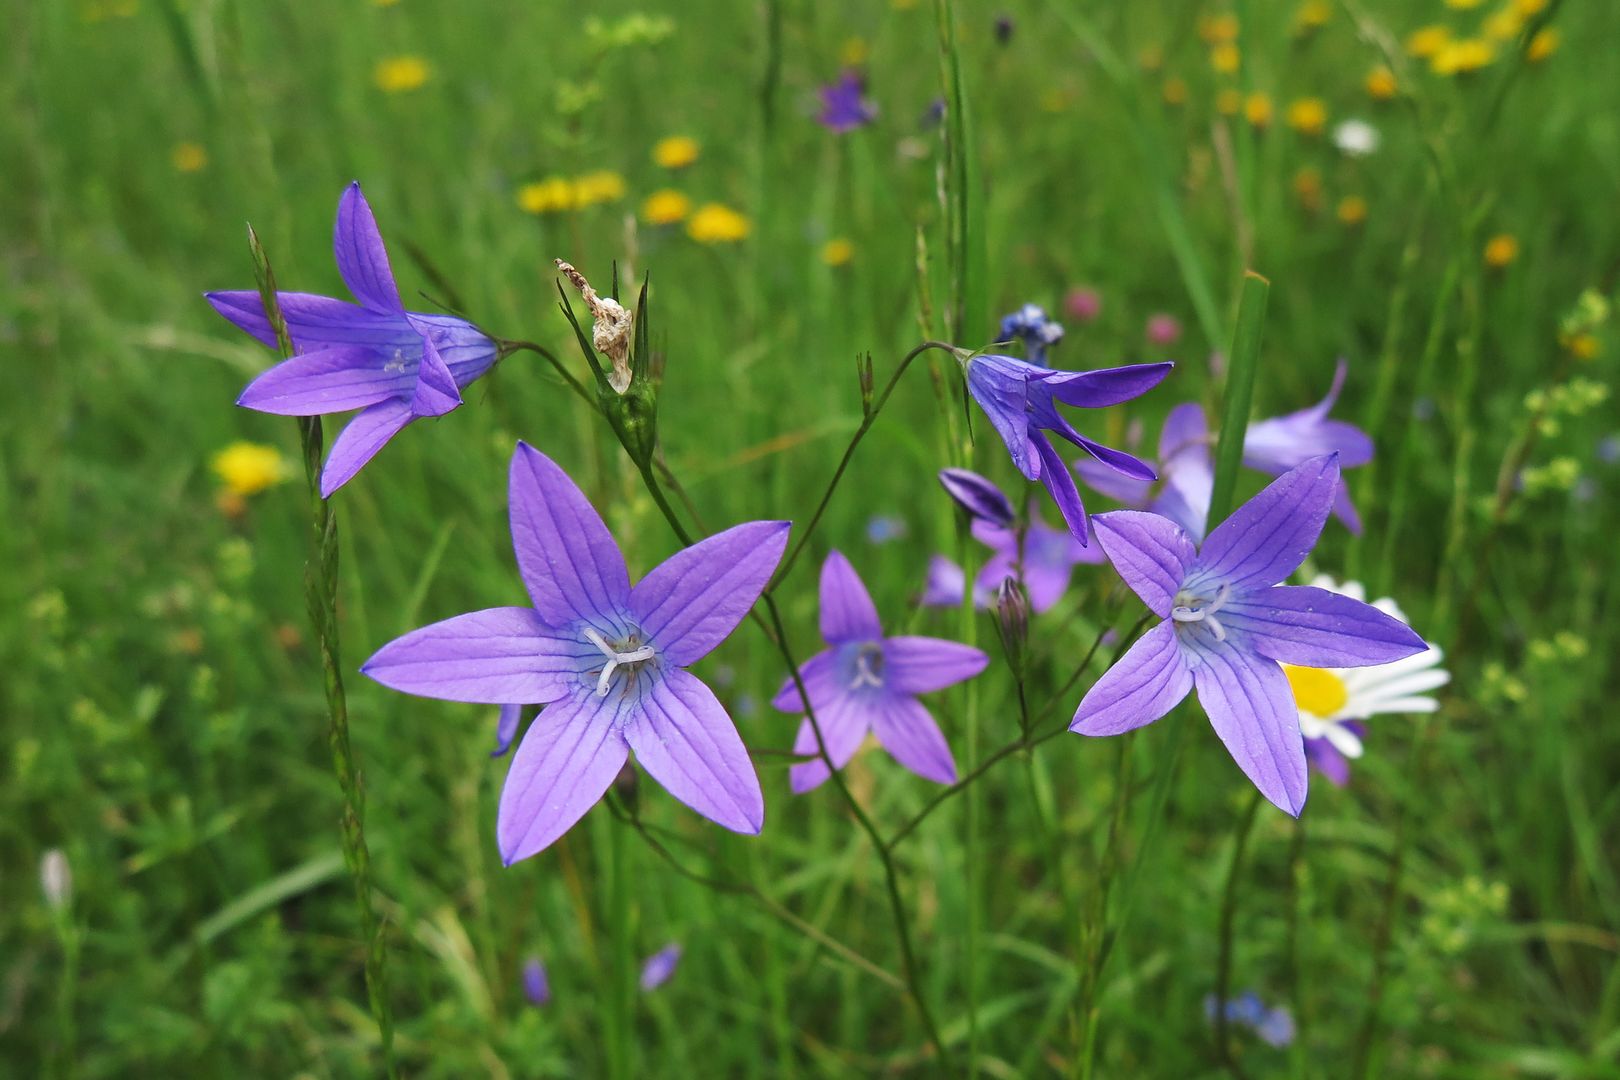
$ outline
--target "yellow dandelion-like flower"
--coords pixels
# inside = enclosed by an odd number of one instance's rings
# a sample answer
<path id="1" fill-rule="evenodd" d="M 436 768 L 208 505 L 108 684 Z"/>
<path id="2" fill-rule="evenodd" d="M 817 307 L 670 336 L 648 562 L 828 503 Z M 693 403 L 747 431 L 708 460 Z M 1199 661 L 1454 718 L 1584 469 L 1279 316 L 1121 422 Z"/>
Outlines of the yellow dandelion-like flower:
<path id="1" fill-rule="evenodd" d="M 1331 20 L 1333 9 L 1328 0 L 1305 0 L 1296 11 L 1294 22 L 1296 33 L 1307 33 L 1321 28 Z"/>
<path id="2" fill-rule="evenodd" d="M 1547 7 L 1549 0 L 1514 0 L 1514 6 L 1520 15 L 1527 19 L 1541 13 Z"/>
<path id="3" fill-rule="evenodd" d="M 1326 129 L 1328 114 L 1325 102 L 1319 98 L 1311 97 L 1294 100 L 1288 107 L 1287 118 L 1288 125 L 1303 135 L 1314 137 L 1320 137 Z"/>
<path id="4" fill-rule="evenodd" d="M 821 261 L 829 267 L 841 267 L 852 261 L 855 251 L 855 247 L 852 241 L 843 237 L 837 237 L 827 241 L 823 246 L 820 253 Z"/>
<path id="5" fill-rule="evenodd" d="M 1249 123 L 1256 127 L 1263 128 L 1269 125 L 1273 117 L 1273 105 L 1270 97 L 1262 92 L 1254 92 L 1247 97 L 1244 103 L 1244 114 Z"/>
<path id="6" fill-rule="evenodd" d="M 691 217 L 687 223 L 686 231 L 692 239 L 704 244 L 734 243 L 748 237 L 751 227 L 749 219 L 734 209 L 718 203 L 708 203 L 699 208 Z"/>
<path id="7" fill-rule="evenodd" d="M 1234 88 L 1227 88 L 1220 91 L 1216 99 L 1216 107 L 1218 112 L 1226 116 L 1234 116 L 1241 110 L 1243 103 L 1242 94 Z"/>
<path id="8" fill-rule="evenodd" d="M 1487 37 L 1500 41 L 1510 41 L 1517 38 L 1523 28 L 1525 20 L 1514 7 L 1510 6 L 1496 11 L 1486 18 L 1482 25 L 1483 32 Z"/>
<path id="9" fill-rule="evenodd" d="M 642 218 L 653 225 L 671 225 L 686 219 L 691 212 L 692 204 L 690 198 L 680 191 L 669 189 L 662 189 L 655 192 L 644 201 L 641 211 Z"/>
<path id="10" fill-rule="evenodd" d="M 1445 0 L 1445 5 L 1454 10 L 1470 10 L 1478 7 L 1482 4 L 1483 0 Z"/>
<path id="11" fill-rule="evenodd" d="M 560 213 L 574 209 L 579 205 L 575 183 L 566 178 L 553 176 L 525 185 L 518 190 L 516 198 L 521 209 L 532 214 Z"/>
<path id="12" fill-rule="evenodd" d="M 682 134 L 663 138 L 655 144 L 652 153 L 653 161 L 661 167 L 668 169 L 680 169 L 689 166 L 698 160 L 700 153 L 700 144 L 693 138 Z"/>
<path id="13" fill-rule="evenodd" d="M 1415 31 L 1406 39 L 1405 48 L 1409 55 L 1421 59 L 1431 58 L 1452 41 L 1450 30 L 1442 25 L 1428 25 Z"/>
<path id="14" fill-rule="evenodd" d="M 1207 43 L 1212 44 L 1232 43 L 1238 39 L 1241 24 L 1233 13 L 1222 13 L 1214 15 L 1206 15 L 1199 18 L 1198 25 L 1199 36 Z"/>
<path id="15" fill-rule="evenodd" d="M 1485 245 L 1483 256 L 1486 265 L 1493 269 L 1503 269 L 1516 260 L 1519 253 L 1519 244 L 1515 237 L 1509 234 L 1503 233 L 1492 236 Z"/>
<path id="16" fill-rule="evenodd" d="M 1227 43 L 1222 43 L 1215 46 L 1210 52 L 1210 62 L 1214 71 L 1221 74 L 1232 74 L 1238 72 L 1241 61 L 1241 52 L 1235 44 Z"/>
<path id="17" fill-rule="evenodd" d="M 1172 106 L 1180 106 L 1185 104 L 1189 93 L 1187 85 L 1181 78 L 1173 76 L 1164 81 L 1162 92 L 1163 99 L 1166 104 Z"/>
<path id="18" fill-rule="evenodd" d="M 1529 62 L 1538 63 L 1547 59 L 1557 50 L 1561 42 L 1560 32 L 1554 27 L 1545 27 L 1536 33 L 1531 39 L 1526 48 L 1525 57 Z"/>
<path id="19" fill-rule="evenodd" d="M 374 70 L 374 81 L 378 88 L 387 93 L 407 92 L 421 87 L 428 81 L 430 69 L 426 61 L 420 57 L 412 55 L 403 55 L 379 61 Z"/>
<path id="20" fill-rule="evenodd" d="M 619 173 L 609 170 L 599 170 L 577 177 L 574 182 L 574 194 L 578 206 L 585 207 L 600 203 L 616 201 L 624 197 L 626 190 L 625 181 Z"/>
<path id="21" fill-rule="evenodd" d="M 284 456 L 273 446 L 243 441 L 229 444 L 212 458 L 211 467 L 222 482 L 227 493 L 243 498 L 254 495 L 290 477 L 290 470 Z"/>
<path id="22" fill-rule="evenodd" d="M 1589 332 L 1583 332 L 1564 339 L 1562 343 L 1574 358 L 1583 361 L 1591 361 L 1597 358 L 1601 352 L 1601 343 L 1597 336 Z"/>
<path id="23" fill-rule="evenodd" d="M 866 63 L 870 55 L 870 47 L 866 40 L 857 36 L 848 37 L 842 44 L 839 53 L 840 62 L 845 67 L 857 67 Z"/>
<path id="24" fill-rule="evenodd" d="M 1365 89 L 1369 96 L 1378 101 L 1385 101 L 1394 98 L 1398 89 L 1397 81 L 1393 73 L 1389 68 L 1380 66 L 1369 72 L 1364 82 Z"/>
<path id="25" fill-rule="evenodd" d="M 1349 195 L 1342 198 L 1336 207 L 1336 216 L 1341 223 L 1347 226 L 1353 227 L 1361 225 L 1366 219 L 1368 211 L 1366 200 L 1358 195 Z"/>
<path id="26" fill-rule="evenodd" d="M 1430 59 L 1430 67 L 1434 73 L 1444 76 L 1464 75 L 1477 71 L 1489 65 L 1495 58 L 1495 50 L 1490 42 L 1479 38 L 1457 40 L 1446 45 Z"/>
<path id="27" fill-rule="evenodd" d="M 1306 167 L 1299 170 L 1292 179 L 1292 187 L 1295 195 L 1304 209 L 1311 212 L 1320 209 L 1322 198 L 1322 180 L 1320 172 L 1313 167 Z"/>
<path id="28" fill-rule="evenodd" d="M 174 169 L 181 173 L 194 173 L 206 168 L 209 159 L 205 148 L 195 142 L 183 142 L 176 145 L 171 152 L 171 162 Z"/>

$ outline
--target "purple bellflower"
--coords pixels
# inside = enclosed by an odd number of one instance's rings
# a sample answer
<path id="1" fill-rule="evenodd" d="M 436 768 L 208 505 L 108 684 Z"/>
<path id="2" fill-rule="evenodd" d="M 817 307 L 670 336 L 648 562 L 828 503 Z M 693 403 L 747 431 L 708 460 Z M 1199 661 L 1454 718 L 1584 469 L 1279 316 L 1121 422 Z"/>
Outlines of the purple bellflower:
<path id="1" fill-rule="evenodd" d="M 1249 424 L 1244 440 L 1243 465 L 1277 476 L 1313 457 L 1337 452 L 1341 468 L 1357 467 L 1371 462 L 1374 452 L 1373 442 L 1365 433 L 1349 422 L 1329 419 L 1328 415 L 1337 400 L 1346 379 L 1348 363 L 1340 358 L 1328 394 L 1316 405 L 1296 412 Z M 1361 522 L 1341 476 L 1332 510 L 1353 534 L 1361 534 Z"/>
<path id="2" fill-rule="evenodd" d="M 548 976 L 542 961 L 537 957 L 530 957 L 525 963 L 522 970 L 522 986 L 525 996 L 530 1003 L 537 1007 L 546 1005 L 551 999 Z"/>
<path id="3" fill-rule="evenodd" d="M 639 979 L 639 986 L 642 992 L 650 992 L 662 986 L 673 977 L 682 954 L 682 948 L 679 944 L 671 943 L 649 957 L 644 963 Z"/>
<path id="4" fill-rule="evenodd" d="M 1158 443 L 1157 483 L 1122 474 L 1091 457 L 1075 460 L 1074 469 L 1087 485 L 1128 507 L 1145 509 L 1170 519 L 1196 539 L 1205 533 L 1208 510 L 1213 491 L 1213 469 L 1209 435 L 1202 406 L 1191 402 L 1176 406 L 1167 416 Z"/>
<path id="5" fill-rule="evenodd" d="M 1311 459 L 1284 474 L 1217 526 L 1199 549 L 1186 531 L 1165 517 L 1131 510 L 1101 514 L 1096 520 L 1100 544 L 1123 579 L 1163 621 L 1144 634 L 1084 695 L 1069 730 L 1092 736 L 1117 735 L 1160 719 L 1196 687 L 1200 704 L 1237 764 L 1268 800 L 1296 817 L 1305 803 L 1308 781 L 1298 709 L 1281 664 L 1339 668 L 1385 664 L 1426 650 L 1424 640 L 1402 622 L 1352 598 L 1312 587 L 1278 585 L 1308 556 L 1324 525 L 1340 480 L 1335 454 Z"/>
<path id="6" fill-rule="evenodd" d="M 767 521 L 740 524 L 678 552 L 631 587 L 623 556 L 598 513 L 561 467 L 520 441 L 510 469 L 510 517 L 517 564 L 534 606 L 495 608 L 466 614 L 418 629 L 381 648 L 361 670 L 392 690 L 452 701 L 541 703 L 548 706 L 528 728 L 514 756 L 500 798 L 497 827 L 498 846 L 507 865 L 546 849 L 600 799 L 634 750 L 639 765 L 684 804 L 728 829 L 756 835 L 764 822 L 759 781 L 733 722 L 707 685 L 684 669 L 719 646 L 751 609 L 784 553 L 790 523 Z"/>
<path id="7" fill-rule="evenodd" d="M 1063 339 L 1064 331 L 1062 325 L 1049 318 L 1043 308 L 1034 304 L 1026 304 L 1017 311 L 1002 318 L 999 328 L 998 341 L 1008 342 L 1016 340 L 1023 343 L 1029 362 L 1046 367 L 1048 348 L 1057 345 Z"/>
<path id="8" fill-rule="evenodd" d="M 904 767 L 924 778 L 947 784 L 956 781 L 955 761 L 940 729 L 916 695 L 939 690 L 978 675 L 989 664 L 986 653 L 956 642 L 924 637 L 884 637 L 872 599 L 847 558 L 833 550 L 823 565 L 820 582 L 820 623 L 822 635 L 830 647 L 801 665 L 799 674 L 820 727 L 827 754 L 835 767 L 842 768 L 853 756 L 869 730 Z M 819 758 L 791 766 L 790 785 L 795 794 L 809 791 L 829 778 L 828 766 Z M 790 676 L 772 702 L 777 709 L 791 713 L 806 711 L 798 687 Z M 815 729 L 807 716 L 799 730 L 793 751 L 800 755 L 819 754 Z"/>
<path id="9" fill-rule="evenodd" d="M 835 82 L 822 87 L 818 92 L 823 106 L 816 120 L 834 134 L 843 134 L 869 124 L 876 117 L 876 109 L 865 96 L 865 79 L 855 70 L 845 70 Z"/>
<path id="10" fill-rule="evenodd" d="M 938 479 L 952 499 L 976 521 L 981 521 L 1000 528 L 1007 528 L 1013 526 L 1015 515 L 1011 502 L 995 483 L 979 474 L 962 468 L 946 468 L 939 472 Z"/>
<path id="11" fill-rule="evenodd" d="M 1017 531 L 978 520 L 971 525 L 972 536 L 994 552 L 974 580 L 974 606 L 987 609 L 1001 583 L 1010 578 L 1022 579 L 1033 611 L 1039 615 L 1053 607 L 1068 589 L 1074 565 L 1102 563 L 1103 555 L 1097 548 L 1082 546 L 1067 530 L 1050 527 L 1033 511 L 1020 554 Z M 926 606 L 959 606 L 963 600 L 964 574 L 959 566 L 942 556 L 933 557 L 922 603 Z"/>
<path id="12" fill-rule="evenodd" d="M 1002 438 L 1015 465 L 1026 479 L 1039 480 L 1053 497 L 1071 533 L 1083 545 L 1088 543 L 1086 516 L 1074 479 L 1046 435 L 1054 432 L 1121 474 L 1151 482 L 1157 478 L 1153 469 L 1136 457 L 1100 444 L 1080 434 L 1056 409 L 1057 403 L 1083 408 L 1102 408 L 1133 399 L 1160 383 L 1174 365 L 1166 362 L 1087 371 L 1054 370 L 1006 356 L 990 354 L 972 356 L 966 363 L 967 387 Z"/>
<path id="13" fill-rule="evenodd" d="M 311 416 L 362 410 L 334 439 L 321 476 L 321 494 L 327 498 L 345 483 L 398 432 L 415 419 L 444 415 L 462 404 L 461 389 L 487 372 L 499 358 L 496 343 L 467 321 L 452 316 L 409 312 L 404 308 L 374 216 L 357 183 L 352 183 L 340 199 L 334 241 L 338 270 L 359 304 L 307 293 L 278 292 L 277 300 L 296 354 L 255 378 L 238 397 L 237 405 L 276 415 Z M 206 297 L 219 314 L 272 349 L 278 342 L 258 291 L 210 292 Z"/>

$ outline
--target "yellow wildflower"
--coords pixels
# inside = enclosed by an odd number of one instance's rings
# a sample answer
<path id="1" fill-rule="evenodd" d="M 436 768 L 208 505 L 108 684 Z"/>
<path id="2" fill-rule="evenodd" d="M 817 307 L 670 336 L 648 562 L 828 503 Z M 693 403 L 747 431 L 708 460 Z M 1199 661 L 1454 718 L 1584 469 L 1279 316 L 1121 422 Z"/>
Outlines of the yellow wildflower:
<path id="1" fill-rule="evenodd" d="M 1312 167 L 1306 167 L 1299 170 L 1293 178 L 1292 185 L 1295 194 L 1303 208 L 1311 213 L 1320 209 L 1322 196 L 1322 180 L 1319 171 Z"/>
<path id="2" fill-rule="evenodd" d="M 1520 15 L 1528 19 L 1538 14 L 1547 7 L 1548 0 L 1514 0 L 1514 5 Z"/>
<path id="3" fill-rule="evenodd" d="M 1215 15 L 1206 15 L 1199 18 L 1198 25 L 1199 36 L 1207 43 L 1215 45 L 1235 42 L 1239 36 L 1240 26 L 1237 17 L 1231 13 L 1223 13 Z"/>
<path id="4" fill-rule="evenodd" d="M 175 171 L 183 173 L 192 173 L 200 171 L 208 165 L 208 156 L 205 148 L 195 142 L 181 142 L 174 147 L 171 154 L 171 162 Z"/>
<path id="5" fill-rule="evenodd" d="M 1233 116 L 1239 112 L 1243 104 L 1242 94 L 1234 88 L 1227 88 L 1220 91 L 1216 99 L 1216 108 L 1222 115 Z"/>
<path id="6" fill-rule="evenodd" d="M 405 92 L 419 88 L 428 81 L 430 70 L 425 60 L 415 55 L 403 55 L 379 61 L 374 70 L 374 80 L 379 89 L 388 93 Z"/>
<path id="7" fill-rule="evenodd" d="M 1406 50 L 1411 56 L 1421 59 L 1431 58 L 1452 41 L 1449 29 L 1442 25 L 1429 25 L 1419 29 L 1408 36 L 1405 44 Z"/>
<path id="8" fill-rule="evenodd" d="M 829 267 L 840 267 L 849 263 L 854 256 L 855 248 L 852 241 L 844 237 L 837 237 L 827 241 L 823 246 L 820 253 L 821 261 Z"/>
<path id="9" fill-rule="evenodd" d="M 1551 27 L 1545 27 L 1536 33 L 1531 39 L 1526 48 L 1525 55 L 1528 62 L 1537 63 L 1544 61 L 1556 51 L 1560 43 L 1560 35 L 1558 29 Z"/>
<path id="10" fill-rule="evenodd" d="M 1269 96 L 1261 92 L 1253 92 L 1246 98 L 1244 105 L 1244 113 L 1249 123 L 1256 127 L 1263 128 L 1269 125 L 1273 117 L 1273 105 Z"/>
<path id="11" fill-rule="evenodd" d="M 1230 43 L 1222 43 L 1215 46 L 1210 53 L 1210 62 L 1213 69 L 1219 74 L 1233 74 L 1239 70 L 1241 59 L 1241 55 L 1237 46 Z"/>
<path id="12" fill-rule="evenodd" d="M 1319 29 L 1331 20 L 1333 9 L 1328 0 L 1305 0 L 1296 11 L 1294 23 L 1296 33 L 1306 33 Z"/>
<path id="13" fill-rule="evenodd" d="M 1586 361 L 1594 360 L 1601 353 L 1601 343 L 1595 335 L 1589 332 L 1583 332 L 1567 338 L 1562 342 L 1572 356 L 1579 360 Z"/>
<path id="14" fill-rule="evenodd" d="M 1178 77 L 1172 76 L 1164 82 L 1162 90 L 1163 101 L 1168 105 L 1175 106 L 1183 105 L 1186 101 L 1188 96 L 1188 87 L 1184 80 Z"/>
<path id="15" fill-rule="evenodd" d="M 1477 71 L 1490 64 L 1495 58 L 1495 48 L 1485 39 L 1473 38 L 1448 43 L 1430 59 L 1431 70 L 1440 75 L 1447 76 L 1467 74 Z"/>
<path id="16" fill-rule="evenodd" d="M 655 192 L 644 201 L 641 212 L 643 219 L 654 225 L 670 225 L 684 220 L 691 213 L 691 201 L 684 193 L 671 189 L 662 189 Z"/>
<path id="17" fill-rule="evenodd" d="M 1341 199 L 1336 208 L 1336 214 L 1340 222 L 1347 226 L 1354 227 L 1363 223 L 1367 217 L 1368 207 L 1365 199 L 1358 195 L 1348 195 Z"/>
<path id="18" fill-rule="evenodd" d="M 1398 85 L 1393 72 L 1387 67 L 1380 66 L 1373 69 L 1366 77 L 1364 85 L 1369 96 L 1376 100 L 1382 101 L 1392 99 L 1397 93 Z"/>
<path id="19" fill-rule="evenodd" d="M 870 56 L 870 49 L 868 44 L 862 37 L 853 36 L 848 38 L 842 43 L 839 56 L 841 64 L 845 67 L 858 67 L 864 64 Z"/>
<path id="20" fill-rule="evenodd" d="M 1519 251 L 1519 245 L 1515 237 L 1509 234 L 1503 233 L 1491 237 L 1485 246 L 1483 256 L 1488 267 L 1495 269 L 1505 268 L 1517 258 Z"/>
<path id="21" fill-rule="evenodd" d="M 1287 113 L 1287 121 L 1290 127 L 1307 136 L 1318 137 L 1325 131 L 1327 120 L 1327 105 L 1319 98 L 1311 97 L 1294 100 L 1289 106 Z"/>
<path id="22" fill-rule="evenodd" d="M 579 176 L 574 182 L 574 195 L 577 205 L 582 208 L 599 203 L 615 201 L 622 198 L 626 191 L 625 182 L 621 175 L 610 170 L 599 170 Z"/>
<path id="23" fill-rule="evenodd" d="M 533 214 L 557 213 L 574 209 L 579 205 L 575 184 L 566 178 L 554 176 L 522 186 L 517 193 L 517 203 L 524 211 Z"/>
<path id="24" fill-rule="evenodd" d="M 1456 10 L 1469 10 L 1479 6 L 1484 0 L 1445 0 L 1446 7 Z"/>
<path id="25" fill-rule="evenodd" d="M 697 161 L 700 153 L 699 143 L 693 137 L 682 135 L 663 138 L 655 144 L 652 153 L 653 159 L 658 166 L 668 169 L 678 169 L 686 167 Z"/>
<path id="26" fill-rule="evenodd" d="M 221 480 L 227 492 L 238 497 L 252 496 L 289 478 L 290 471 L 283 455 L 273 446 L 243 441 L 238 441 L 227 446 L 212 458 L 211 468 Z"/>
<path id="27" fill-rule="evenodd" d="M 1483 32 L 1487 37 L 1502 41 L 1510 41 L 1518 37 L 1524 25 L 1524 19 L 1513 6 L 1509 6 L 1496 11 L 1485 19 L 1482 25 Z"/>
<path id="28" fill-rule="evenodd" d="M 752 227 L 747 217 L 731 208 L 719 203 L 708 203 L 697 210 L 687 223 L 687 234 L 698 242 L 709 244 L 737 242 L 747 237 Z"/>

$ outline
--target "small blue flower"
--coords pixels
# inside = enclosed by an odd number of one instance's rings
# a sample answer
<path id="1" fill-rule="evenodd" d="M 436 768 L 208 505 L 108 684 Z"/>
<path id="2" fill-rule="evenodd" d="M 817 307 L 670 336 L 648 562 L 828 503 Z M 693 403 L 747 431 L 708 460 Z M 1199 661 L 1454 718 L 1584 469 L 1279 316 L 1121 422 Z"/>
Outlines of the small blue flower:
<path id="1" fill-rule="evenodd" d="M 1026 304 L 1017 311 L 1006 316 L 1001 320 L 997 341 L 1019 341 L 1024 344 L 1027 356 L 1031 363 L 1046 366 L 1046 349 L 1059 343 L 1065 334 L 1062 325 L 1049 318 L 1043 308 L 1033 304 Z"/>

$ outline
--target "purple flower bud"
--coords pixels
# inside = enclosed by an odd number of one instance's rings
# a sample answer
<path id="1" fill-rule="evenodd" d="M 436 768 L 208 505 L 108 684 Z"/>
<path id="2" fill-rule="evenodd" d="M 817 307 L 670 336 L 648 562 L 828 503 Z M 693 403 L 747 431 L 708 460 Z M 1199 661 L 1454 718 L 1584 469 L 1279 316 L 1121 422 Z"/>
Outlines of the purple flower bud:
<path id="1" fill-rule="evenodd" d="M 1013 507 L 1006 495 L 990 480 L 972 471 L 955 468 L 945 468 L 938 473 L 940 482 L 947 492 L 972 518 L 1003 528 L 1010 528 L 1015 518 Z"/>
<path id="2" fill-rule="evenodd" d="M 533 1005 L 538 1007 L 548 1004 L 551 997 L 548 978 L 544 965 L 538 957 L 531 957 L 525 962 L 522 972 L 522 986 L 525 997 Z"/>
<path id="3" fill-rule="evenodd" d="M 647 959 L 641 972 L 639 985 L 642 992 L 649 992 L 658 988 L 668 981 L 674 974 L 682 952 L 680 944 L 671 943 Z"/>
<path id="4" fill-rule="evenodd" d="M 1023 667 L 1024 651 L 1028 636 L 1030 608 L 1028 595 L 1021 581 L 1017 577 L 1010 576 L 1002 580 L 997 589 L 995 607 L 997 630 L 1008 664 L 1015 674 L 1021 674 Z"/>

